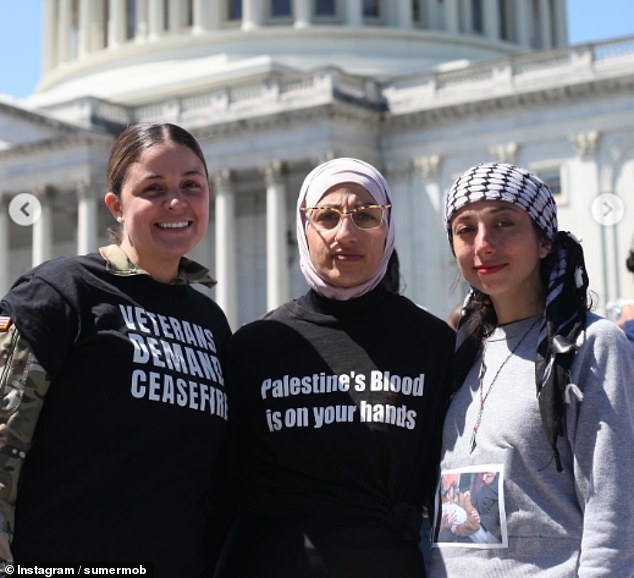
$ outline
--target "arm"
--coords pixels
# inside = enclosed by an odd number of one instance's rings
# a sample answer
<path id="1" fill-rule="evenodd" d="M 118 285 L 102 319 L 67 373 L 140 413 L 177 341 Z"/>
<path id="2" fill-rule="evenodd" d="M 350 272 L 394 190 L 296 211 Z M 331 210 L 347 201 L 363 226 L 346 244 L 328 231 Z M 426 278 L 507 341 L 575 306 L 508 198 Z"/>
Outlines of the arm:
<path id="1" fill-rule="evenodd" d="M 624 334 L 607 321 L 597 321 L 588 328 L 588 338 L 580 350 L 573 366 L 572 379 L 584 391 L 584 400 L 579 404 L 569 437 L 575 458 L 574 474 L 577 494 L 583 517 L 582 547 L 578 574 L 580 578 L 609 575 L 613 578 L 630 577 L 634 563 L 634 550 L 630 547 L 634 528 L 634 502 L 631 498 L 631 480 L 634 473 L 634 464 L 631 451 L 634 446 L 634 356 Z"/>
<path id="2" fill-rule="evenodd" d="M 478 492 L 474 501 L 474 505 L 480 515 L 480 522 L 482 527 L 486 530 L 494 534 L 499 534 L 499 524 L 500 522 L 498 493 L 489 486 L 482 486 Z M 497 484 L 497 480 L 492 483 Z"/>
<path id="3" fill-rule="evenodd" d="M 634 317 L 633 319 L 627 320 L 623 323 L 623 329 L 631 345 L 634 346 Z"/>
<path id="4" fill-rule="evenodd" d="M 9 323 L 8 327 L 0 328 L 0 557 L 7 560 L 12 558 L 9 546 L 14 530 L 14 510 L 20 473 L 49 384 L 49 378 L 32 353 L 30 345 L 20 334 L 15 325 Z"/>
<path id="5" fill-rule="evenodd" d="M 467 514 L 467 518 L 463 524 L 452 526 L 451 531 L 458 536 L 463 537 L 469 536 L 481 528 L 479 527 L 481 526 L 479 513 L 473 505 L 471 500 L 471 496 L 469 491 L 459 493 L 458 504 L 464 509 Z"/>

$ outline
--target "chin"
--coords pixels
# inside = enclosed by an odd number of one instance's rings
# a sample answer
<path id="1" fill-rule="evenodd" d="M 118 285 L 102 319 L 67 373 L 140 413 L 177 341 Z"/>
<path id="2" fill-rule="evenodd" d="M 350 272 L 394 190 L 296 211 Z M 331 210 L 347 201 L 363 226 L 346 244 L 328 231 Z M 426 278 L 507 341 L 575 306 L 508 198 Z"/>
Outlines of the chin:
<path id="1" fill-rule="evenodd" d="M 343 281 L 340 279 L 331 279 L 330 282 L 333 285 L 337 287 L 346 289 L 347 288 L 351 288 L 362 284 L 366 281 L 364 280 L 359 281 L 355 280 L 347 280 Z"/>
<path id="2" fill-rule="evenodd" d="M 191 245 L 183 245 L 169 246 L 164 248 L 163 253 L 166 257 L 170 257 L 176 259 L 183 257 L 193 249 L 195 245 Z"/>

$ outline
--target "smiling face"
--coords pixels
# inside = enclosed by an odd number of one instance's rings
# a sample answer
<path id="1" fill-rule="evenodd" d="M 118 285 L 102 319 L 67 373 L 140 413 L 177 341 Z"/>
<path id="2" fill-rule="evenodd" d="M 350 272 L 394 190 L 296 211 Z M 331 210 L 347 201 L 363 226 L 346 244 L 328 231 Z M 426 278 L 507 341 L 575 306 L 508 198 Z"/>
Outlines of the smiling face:
<path id="1" fill-rule="evenodd" d="M 459 210 L 451 220 L 452 242 L 458 265 L 465 280 L 472 286 L 490 297 L 501 323 L 538 313 L 543 305 L 543 290 L 540 275 L 540 262 L 550 252 L 550 243 L 539 235 L 529 215 L 522 209 L 510 203 L 501 201 L 481 201 L 466 206 Z"/>
<path id="2" fill-rule="evenodd" d="M 342 288 L 358 286 L 371 278 L 381 263 L 384 253 L 387 234 L 385 222 L 375 229 L 362 230 L 355 225 L 350 215 L 341 219 L 337 227 L 330 230 L 319 229 L 309 222 L 306 226 L 306 236 L 311 260 L 319 275 L 330 284 Z M 361 185 L 354 183 L 345 183 L 332 188 L 316 203 L 320 207 L 331 207 L 344 211 L 377 203 L 372 195 Z"/>
<path id="3" fill-rule="evenodd" d="M 198 244 L 207 232 L 210 193 L 205 168 L 200 158 L 187 146 L 168 141 L 155 144 L 141 152 L 137 160 L 127 167 L 119 196 L 111 192 L 106 193 L 105 202 L 113 216 L 122 224 L 122 248 L 133 262 L 158 280 L 166 282 L 176 278 L 180 258 Z"/>

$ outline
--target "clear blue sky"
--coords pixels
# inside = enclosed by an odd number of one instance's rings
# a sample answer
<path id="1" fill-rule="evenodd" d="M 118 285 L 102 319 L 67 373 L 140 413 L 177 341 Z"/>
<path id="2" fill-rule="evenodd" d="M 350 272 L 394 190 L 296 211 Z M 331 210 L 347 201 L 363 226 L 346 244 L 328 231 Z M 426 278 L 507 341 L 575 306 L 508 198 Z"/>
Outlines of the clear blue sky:
<path id="1" fill-rule="evenodd" d="M 40 71 L 41 45 L 41 0 L 0 0 L 0 94 L 6 94 L 18 98 L 23 98 L 33 92 L 38 82 Z M 634 0 L 568 0 L 569 30 L 570 43 L 574 44 L 608 39 L 624 35 L 634 34 Z"/>

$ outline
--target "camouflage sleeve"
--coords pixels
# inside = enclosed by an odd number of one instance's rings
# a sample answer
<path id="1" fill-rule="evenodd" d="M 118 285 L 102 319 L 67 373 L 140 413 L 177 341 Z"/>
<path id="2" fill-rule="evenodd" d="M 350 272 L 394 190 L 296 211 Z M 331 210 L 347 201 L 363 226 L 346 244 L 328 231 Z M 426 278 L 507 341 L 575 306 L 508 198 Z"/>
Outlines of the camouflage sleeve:
<path id="1" fill-rule="evenodd" d="M 29 344 L 20 334 L 17 328 L 9 317 L 0 317 L 0 531 L 6 532 L 12 539 L 14 528 L 14 511 L 19 476 L 49 384 L 48 375 L 36 359 Z"/>

